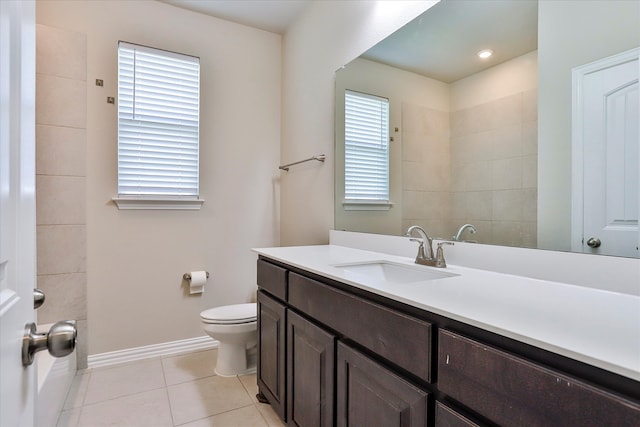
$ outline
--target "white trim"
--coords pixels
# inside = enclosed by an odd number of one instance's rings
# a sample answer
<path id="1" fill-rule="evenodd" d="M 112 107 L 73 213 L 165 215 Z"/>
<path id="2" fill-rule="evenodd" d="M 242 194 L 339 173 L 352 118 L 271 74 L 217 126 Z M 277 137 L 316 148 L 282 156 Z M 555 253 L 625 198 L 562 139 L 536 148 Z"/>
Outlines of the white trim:
<path id="1" fill-rule="evenodd" d="M 395 204 L 389 201 L 369 200 L 357 200 L 344 200 L 342 204 L 345 211 L 387 211 Z"/>
<path id="2" fill-rule="evenodd" d="M 207 350 L 219 347 L 219 342 L 208 336 L 202 336 L 194 338 L 158 344 L 132 348 L 88 356 L 88 369 L 102 367 L 163 356 L 177 355 L 202 350 Z"/>
<path id="3" fill-rule="evenodd" d="M 113 197 L 112 200 L 120 210 L 200 210 L 205 200 L 198 198 L 193 198 L 189 199 L 185 198 L 158 198 L 130 197 L 121 196 L 117 197 Z"/>
<path id="4" fill-rule="evenodd" d="M 572 68 L 572 154 L 571 158 L 572 174 L 572 180 L 571 191 L 572 195 L 571 212 L 571 252 L 583 253 L 584 249 L 583 237 L 584 219 L 584 186 L 583 182 L 584 168 L 583 125 L 584 125 L 583 106 L 584 77 L 589 74 L 637 59 L 640 54 L 640 48 L 636 48 L 586 64 Z"/>

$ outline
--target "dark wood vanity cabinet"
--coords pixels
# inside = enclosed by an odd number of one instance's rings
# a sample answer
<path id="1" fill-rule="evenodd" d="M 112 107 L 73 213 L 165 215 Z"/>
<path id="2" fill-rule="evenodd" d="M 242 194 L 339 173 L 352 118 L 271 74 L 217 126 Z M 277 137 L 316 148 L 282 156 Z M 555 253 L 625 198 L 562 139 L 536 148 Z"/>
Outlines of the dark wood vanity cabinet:
<path id="1" fill-rule="evenodd" d="M 275 411 L 281 418 L 285 419 L 286 385 L 285 347 L 286 327 L 286 306 L 262 291 L 258 291 L 257 300 L 257 354 L 257 381 L 260 392 L 269 402 Z"/>
<path id="2" fill-rule="evenodd" d="M 431 382 L 431 332 L 432 328 L 430 323 L 389 308 L 299 274 L 291 272 L 289 276 L 288 304 L 322 324 L 340 333 L 344 337 L 354 341 L 382 358 L 427 382 Z"/>
<path id="3" fill-rule="evenodd" d="M 337 427 L 358 426 L 422 427 L 427 425 L 428 411 L 428 393 L 413 385 L 392 371 L 354 349 L 339 341 L 337 355 L 337 389 L 336 393 L 337 415 Z"/>
<path id="4" fill-rule="evenodd" d="M 572 377 L 447 330 L 439 330 L 438 390 L 499 425 L 538 426 L 543 427 L 575 425 L 584 427 L 613 426 L 640 426 L 640 406 L 636 403 L 592 386 Z"/>
<path id="5" fill-rule="evenodd" d="M 300 427 L 357 426 L 375 427 L 410 426 L 462 427 L 487 426 L 640 426 L 640 383 L 469 325 L 392 301 L 260 256 L 258 263 L 258 389 L 287 425 Z"/>
<path id="6" fill-rule="evenodd" d="M 435 419 L 435 423 L 436 427 L 479 427 L 480 425 L 470 420 L 461 414 L 454 410 L 450 408 L 441 402 L 436 402 Z"/>
<path id="7" fill-rule="evenodd" d="M 336 337 L 310 322 L 292 311 L 288 311 L 287 323 L 287 418 L 290 425 L 303 427 L 307 426 L 330 427 L 334 425 L 334 406 L 333 402 L 335 346 Z"/>
<path id="8" fill-rule="evenodd" d="M 278 267 L 260 259 L 258 263 L 258 386 L 261 393 L 287 425 L 303 427 L 358 426 L 426 426 L 428 418 L 428 392 L 413 384 L 387 365 L 393 364 L 428 381 L 431 375 L 431 325 L 427 322 L 344 292 L 292 271 L 282 275 Z M 359 351 L 356 347 L 367 349 L 369 354 Z"/>

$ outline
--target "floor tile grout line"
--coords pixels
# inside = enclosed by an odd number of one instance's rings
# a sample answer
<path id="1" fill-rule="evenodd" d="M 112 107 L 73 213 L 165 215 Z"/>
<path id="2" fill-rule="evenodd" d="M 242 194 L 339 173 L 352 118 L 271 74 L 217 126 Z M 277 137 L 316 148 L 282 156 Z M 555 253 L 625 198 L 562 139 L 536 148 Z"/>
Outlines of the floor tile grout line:
<path id="1" fill-rule="evenodd" d="M 165 365 L 163 360 L 161 357 L 160 361 L 160 365 L 162 373 L 163 378 L 163 382 L 165 386 L 165 388 L 168 387 L 167 378 L 165 370 Z"/>
<path id="2" fill-rule="evenodd" d="M 171 403 L 171 401 L 168 390 L 169 386 L 167 382 L 167 375 L 165 369 L 165 364 L 164 362 L 165 358 L 161 357 L 160 359 L 160 363 L 163 377 L 163 381 L 165 385 L 164 388 L 164 394 L 165 394 L 170 416 L 171 418 L 171 422 L 172 426 L 176 426 L 175 419 L 173 415 L 173 411 Z"/>
<path id="3" fill-rule="evenodd" d="M 230 413 L 241 409 L 245 409 L 251 406 L 255 407 L 255 403 L 251 401 L 251 403 L 246 405 L 227 410 L 217 413 L 206 416 L 205 417 L 192 420 L 179 424 L 174 424 L 174 427 L 178 427 L 186 425 L 197 421 L 204 420 L 215 417 L 221 415 Z M 256 408 L 261 416 L 264 420 L 264 418 L 258 409 Z M 265 422 L 268 427 L 268 424 L 265 419 Z"/>
<path id="4" fill-rule="evenodd" d="M 83 375 L 87 375 L 90 377 L 87 379 L 87 383 L 82 394 L 82 397 L 80 407 L 81 409 L 85 404 L 86 396 L 87 396 L 90 384 L 93 377 L 91 373 L 91 372 L 88 373 Z"/>
<path id="5" fill-rule="evenodd" d="M 209 375 L 202 377 L 194 378 L 183 380 L 179 382 L 170 384 L 167 384 L 167 387 L 171 387 L 191 382 L 205 379 L 215 377 L 219 377 L 218 375 L 214 374 L 210 375 Z"/>
<path id="6" fill-rule="evenodd" d="M 176 427 L 175 419 L 173 415 L 173 409 L 171 403 L 171 401 L 168 390 L 168 387 L 166 387 L 164 388 L 167 401 L 167 404 L 169 409 L 169 413 L 171 418 L 171 422 L 172 426 Z"/>
<path id="7" fill-rule="evenodd" d="M 131 397 L 137 395 L 163 389 L 167 389 L 166 385 L 161 387 L 157 387 L 149 389 L 126 394 L 113 397 L 89 403 L 83 403 L 82 407 L 92 406 L 112 401 L 123 398 Z"/>

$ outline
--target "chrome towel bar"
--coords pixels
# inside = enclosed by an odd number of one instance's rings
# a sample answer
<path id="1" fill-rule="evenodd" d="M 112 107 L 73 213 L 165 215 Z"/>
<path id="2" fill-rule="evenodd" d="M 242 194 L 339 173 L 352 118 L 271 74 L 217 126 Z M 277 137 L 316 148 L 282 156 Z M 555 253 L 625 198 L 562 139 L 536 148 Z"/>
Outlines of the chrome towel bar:
<path id="1" fill-rule="evenodd" d="M 289 171 L 289 167 L 295 165 L 305 162 L 316 160 L 321 162 L 325 162 L 326 157 L 323 153 L 319 155 L 315 156 L 299 161 L 291 163 L 285 165 L 279 166 L 279 169 L 287 171 Z"/>

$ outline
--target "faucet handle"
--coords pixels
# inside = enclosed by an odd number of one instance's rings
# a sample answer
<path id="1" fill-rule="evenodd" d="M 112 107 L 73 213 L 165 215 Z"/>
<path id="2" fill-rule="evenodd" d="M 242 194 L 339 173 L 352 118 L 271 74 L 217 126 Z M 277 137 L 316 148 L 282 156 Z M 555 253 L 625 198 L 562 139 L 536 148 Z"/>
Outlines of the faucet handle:
<path id="1" fill-rule="evenodd" d="M 410 241 L 419 243 L 418 252 L 416 259 L 416 262 L 419 263 L 418 260 L 422 261 L 427 259 L 425 251 L 424 240 L 420 238 L 409 238 Z"/>
<path id="2" fill-rule="evenodd" d="M 446 262 L 444 256 L 443 249 L 442 245 L 454 245 L 454 242 L 444 241 L 437 244 L 437 250 L 436 255 L 435 266 L 439 268 L 445 268 L 446 266 Z"/>

